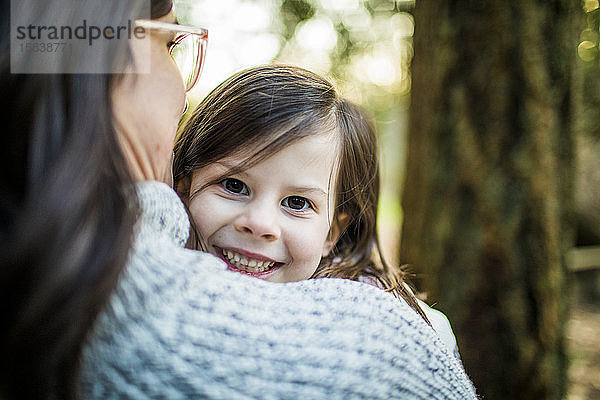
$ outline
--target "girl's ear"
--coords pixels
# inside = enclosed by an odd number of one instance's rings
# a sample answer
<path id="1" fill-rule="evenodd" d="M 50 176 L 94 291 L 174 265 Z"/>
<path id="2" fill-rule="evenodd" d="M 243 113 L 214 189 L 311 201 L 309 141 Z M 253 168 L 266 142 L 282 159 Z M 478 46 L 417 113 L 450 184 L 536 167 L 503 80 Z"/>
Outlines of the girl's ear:
<path id="1" fill-rule="evenodd" d="M 345 213 L 340 213 L 334 218 L 323 248 L 322 257 L 327 257 L 337 242 L 340 236 L 346 229 L 350 221 L 350 216 Z"/>
<path id="2" fill-rule="evenodd" d="M 188 175 L 183 178 L 177 182 L 175 186 L 175 190 L 179 196 L 186 206 L 188 206 L 189 200 L 189 196 L 191 184 L 191 176 Z"/>

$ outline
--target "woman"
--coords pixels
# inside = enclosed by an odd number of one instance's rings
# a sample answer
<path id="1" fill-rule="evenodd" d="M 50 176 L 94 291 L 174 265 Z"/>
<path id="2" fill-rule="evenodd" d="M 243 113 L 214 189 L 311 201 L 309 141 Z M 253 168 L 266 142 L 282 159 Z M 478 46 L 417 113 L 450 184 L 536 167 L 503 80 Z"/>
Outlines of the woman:
<path id="1" fill-rule="evenodd" d="M 184 250 L 189 221 L 174 191 L 158 181 L 169 181 L 171 147 L 177 122 L 185 106 L 185 87 L 168 53 L 175 38 L 166 25 L 139 23 L 148 28 L 151 74 L 71 74 L 19 75 L 9 73 L 8 3 L 3 2 L 2 70 L 3 134 L 0 213 L 1 313 L 2 320 L 0 398 L 183 398 L 195 397 L 236 398 L 363 398 L 475 398 L 474 391 L 460 364 L 442 347 L 429 327 L 411 310 L 375 288 L 354 282 L 327 279 L 280 286 L 231 274 L 213 256 Z M 68 27 L 94 18 L 108 27 L 143 18 L 143 1 L 81 1 L 47 0 L 31 8 L 14 6 L 13 15 L 37 13 Z M 139 41 L 126 41 L 98 47 L 95 58 L 64 57 L 60 61 L 72 71 L 86 71 L 98 64 L 129 73 L 148 61 Z M 174 23 L 170 2 L 152 1 L 153 22 Z M 33 55 L 13 55 L 17 65 L 27 65 Z"/>

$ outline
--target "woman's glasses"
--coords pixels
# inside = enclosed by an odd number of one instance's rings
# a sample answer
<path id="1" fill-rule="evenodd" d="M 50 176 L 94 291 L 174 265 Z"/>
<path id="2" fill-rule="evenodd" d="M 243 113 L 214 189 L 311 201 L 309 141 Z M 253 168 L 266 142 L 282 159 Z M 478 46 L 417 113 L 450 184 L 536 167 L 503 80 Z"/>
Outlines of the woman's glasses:
<path id="1" fill-rule="evenodd" d="M 172 32 L 176 35 L 169 45 L 169 52 L 180 70 L 184 81 L 186 92 L 192 89 L 198 80 L 203 66 L 205 56 L 208 37 L 208 31 L 203 28 L 192 27 L 152 20 L 139 19 L 135 21 L 137 26 L 147 29 L 154 29 Z"/>

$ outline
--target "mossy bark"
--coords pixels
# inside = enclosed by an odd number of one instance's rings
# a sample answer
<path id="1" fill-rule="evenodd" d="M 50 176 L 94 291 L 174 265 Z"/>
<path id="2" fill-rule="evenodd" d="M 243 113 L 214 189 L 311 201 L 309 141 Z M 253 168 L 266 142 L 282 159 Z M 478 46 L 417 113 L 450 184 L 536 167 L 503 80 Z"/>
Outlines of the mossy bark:
<path id="1" fill-rule="evenodd" d="M 425 274 L 424 283 L 428 296 L 451 319 L 465 367 L 479 391 L 487 399 L 559 399 L 564 395 L 566 386 L 566 362 L 564 340 L 567 301 L 565 254 L 573 239 L 571 224 L 574 138 L 572 132 L 571 72 L 576 45 L 570 15 L 580 4 L 576 1 L 509 1 L 492 0 L 484 2 L 470 1 L 416 1 L 412 92 L 407 167 L 402 202 L 404 214 L 401 242 L 400 261 L 411 265 L 417 274 Z"/>

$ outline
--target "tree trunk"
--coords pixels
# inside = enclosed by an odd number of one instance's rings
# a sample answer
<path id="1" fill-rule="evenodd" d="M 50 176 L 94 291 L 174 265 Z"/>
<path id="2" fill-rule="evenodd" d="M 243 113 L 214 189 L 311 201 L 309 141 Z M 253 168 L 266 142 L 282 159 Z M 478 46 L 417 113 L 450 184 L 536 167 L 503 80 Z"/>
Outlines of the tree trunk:
<path id="1" fill-rule="evenodd" d="M 566 319 L 565 252 L 572 244 L 572 196 L 574 139 L 571 128 L 571 69 L 576 47 L 571 21 L 572 11 L 581 5 L 576 1 L 443 1 L 416 1 L 412 96 L 407 166 L 402 203 L 404 211 L 400 260 L 412 266 L 416 273 L 425 275 L 424 284 L 430 300 L 449 317 L 456 334 L 463 363 L 484 399 L 559 399 L 564 395 L 566 386 L 566 362 L 564 342 L 564 328 Z"/>

